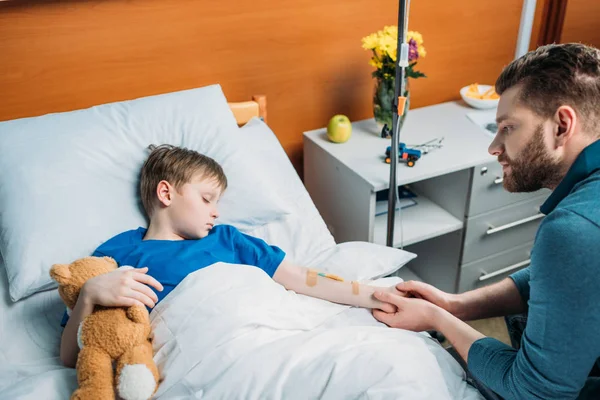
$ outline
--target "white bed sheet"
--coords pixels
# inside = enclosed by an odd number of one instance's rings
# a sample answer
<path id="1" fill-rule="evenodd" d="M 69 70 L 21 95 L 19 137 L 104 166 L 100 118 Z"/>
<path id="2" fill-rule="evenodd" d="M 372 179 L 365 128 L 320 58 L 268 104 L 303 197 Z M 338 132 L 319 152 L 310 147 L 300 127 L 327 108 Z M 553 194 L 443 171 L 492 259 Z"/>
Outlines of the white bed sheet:
<path id="1" fill-rule="evenodd" d="M 8 293 L 6 272 L 0 259 L 0 399 L 66 399 L 76 387 L 75 370 L 61 367 L 58 352 L 62 329 L 59 325 L 64 307 L 56 290 L 39 293 L 17 303 L 12 303 Z M 274 188 L 295 211 L 283 219 L 258 228 L 250 233 L 282 248 L 292 260 L 310 267 L 320 265 L 335 243 L 299 178 L 275 137 L 267 134 L 262 137 L 252 137 L 254 148 L 276 166 L 269 177 Z M 464 374 L 456 361 L 437 343 L 428 338 L 427 346 L 437 361 L 453 399 L 477 399 L 481 396 L 464 381 Z M 379 325 L 366 310 L 349 308 L 328 320 L 323 326 L 335 328 L 356 325 Z"/>
<path id="2" fill-rule="evenodd" d="M 0 399 L 67 399 L 76 387 L 76 379 L 75 370 L 62 367 L 58 355 L 58 349 L 62 328 L 58 325 L 64 309 L 56 290 L 39 293 L 21 302 L 13 303 L 9 300 L 5 275 L 0 281 L 0 293 L 3 299 L 0 316 L 1 357 L 0 366 Z M 455 360 L 435 341 L 422 333 L 421 344 L 425 346 L 436 360 L 452 399 L 482 399 L 478 392 L 464 382 L 464 372 Z M 319 328 L 321 331 L 331 329 L 331 334 L 335 335 L 350 327 L 382 327 L 367 310 L 354 308 L 344 308 L 343 312 L 335 313 L 325 320 Z M 162 394 L 161 399 L 178 398 L 186 398 L 190 393 L 183 397 L 176 391 L 177 385 L 168 392 Z M 400 278 L 385 278 L 377 281 L 377 285 L 386 286 L 399 282 Z M 371 398 L 387 398 L 382 393 L 382 397 L 371 394 Z M 403 365 L 406 359 L 398 359 L 399 365 Z M 161 355 L 157 354 L 157 362 L 161 362 Z M 361 331 L 348 331 L 359 335 Z"/>
<path id="3" fill-rule="evenodd" d="M 157 399 L 172 398 L 314 399 L 376 398 L 381 399 L 442 399 L 476 398 L 477 394 L 462 383 L 463 371 L 443 349 L 427 335 L 387 327 L 372 318 L 369 311 L 336 304 L 286 291 L 258 269 L 242 265 L 219 263 L 189 275 L 153 312 L 152 319 L 154 338 L 155 359 L 161 371 L 162 384 L 157 393 Z M 217 287 L 212 283 L 216 281 L 225 282 Z M 391 280 L 379 284 L 387 285 Z"/>

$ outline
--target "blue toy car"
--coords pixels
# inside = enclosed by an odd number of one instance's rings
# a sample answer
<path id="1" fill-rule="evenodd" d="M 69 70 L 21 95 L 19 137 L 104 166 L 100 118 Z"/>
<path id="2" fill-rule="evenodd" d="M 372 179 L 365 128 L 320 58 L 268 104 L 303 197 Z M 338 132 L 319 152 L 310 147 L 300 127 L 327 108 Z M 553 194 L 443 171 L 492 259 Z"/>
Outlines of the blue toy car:
<path id="1" fill-rule="evenodd" d="M 420 150 L 407 148 L 405 143 L 399 143 L 398 152 L 399 161 L 405 161 L 408 167 L 413 167 L 416 161 L 421 157 L 422 153 Z M 390 155 L 391 150 L 391 146 L 388 146 L 386 150 L 386 155 L 385 162 L 389 164 L 391 161 Z"/>

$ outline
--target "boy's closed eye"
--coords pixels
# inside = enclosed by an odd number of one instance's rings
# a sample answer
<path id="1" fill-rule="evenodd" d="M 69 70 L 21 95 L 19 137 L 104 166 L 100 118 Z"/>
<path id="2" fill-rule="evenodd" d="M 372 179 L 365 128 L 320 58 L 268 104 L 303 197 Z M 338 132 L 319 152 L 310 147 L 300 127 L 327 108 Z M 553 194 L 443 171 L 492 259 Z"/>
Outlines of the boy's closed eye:
<path id="1" fill-rule="evenodd" d="M 220 200 L 220 196 L 218 193 L 210 192 L 205 192 L 200 194 L 204 202 L 208 204 L 214 202 L 218 204 Z"/>

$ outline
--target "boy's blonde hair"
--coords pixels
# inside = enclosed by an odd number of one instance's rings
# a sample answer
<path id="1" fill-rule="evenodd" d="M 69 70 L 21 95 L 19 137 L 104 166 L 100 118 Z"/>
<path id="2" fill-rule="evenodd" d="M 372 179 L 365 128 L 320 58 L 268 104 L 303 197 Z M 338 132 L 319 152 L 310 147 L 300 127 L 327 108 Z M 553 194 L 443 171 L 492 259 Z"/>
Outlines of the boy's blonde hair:
<path id="1" fill-rule="evenodd" d="M 144 164 L 141 171 L 140 182 L 140 193 L 143 206 L 148 217 L 151 217 L 154 210 L 156 197 L 156 189 L 159 182 L 163 180 L 168 182 L 178 190 L 186 183 L 189 183 L 196 174 L 201 174 L 202 178 L 207 179 L 215 179 L 223 192 L 227 186 L 227 179 L 221 166 L 214 160 L 193 150 L 171 145 L 164 144 L 159 146 L 151 145 L 148 148 L 151 152 Z"/>

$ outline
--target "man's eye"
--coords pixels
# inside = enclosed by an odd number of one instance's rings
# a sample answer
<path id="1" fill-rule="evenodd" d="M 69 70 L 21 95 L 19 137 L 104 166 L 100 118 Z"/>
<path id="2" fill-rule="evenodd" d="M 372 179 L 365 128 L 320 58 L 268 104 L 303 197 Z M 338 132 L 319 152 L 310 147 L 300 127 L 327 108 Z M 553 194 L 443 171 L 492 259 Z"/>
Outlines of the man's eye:
<path id="1" fill-rule="evenodd" d="M 511 126 L 505 126 L 501 128 L 501 133 L 505 134 L 509 134 L 511 132 L 512 128 Z"/>

